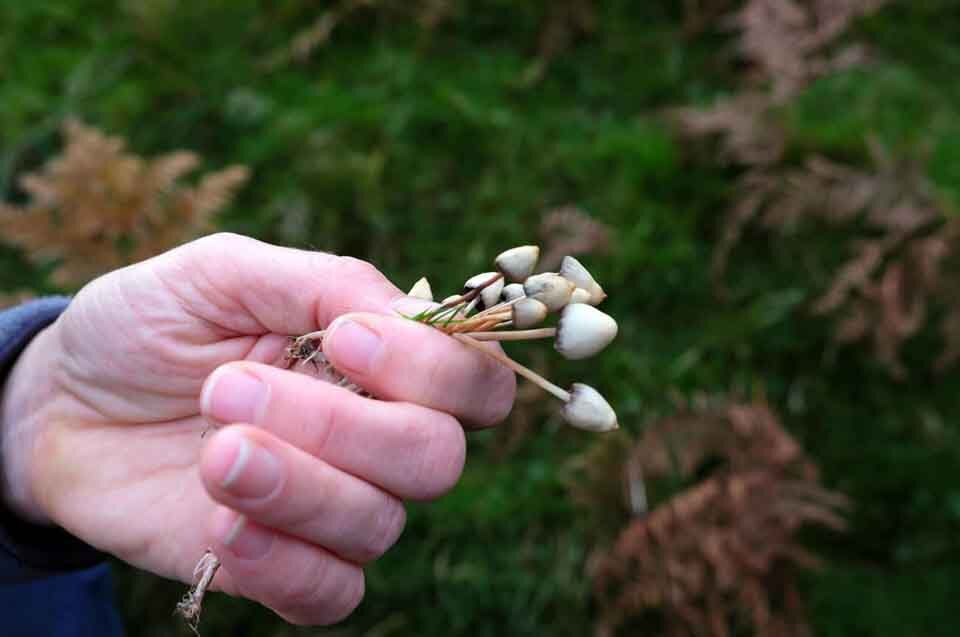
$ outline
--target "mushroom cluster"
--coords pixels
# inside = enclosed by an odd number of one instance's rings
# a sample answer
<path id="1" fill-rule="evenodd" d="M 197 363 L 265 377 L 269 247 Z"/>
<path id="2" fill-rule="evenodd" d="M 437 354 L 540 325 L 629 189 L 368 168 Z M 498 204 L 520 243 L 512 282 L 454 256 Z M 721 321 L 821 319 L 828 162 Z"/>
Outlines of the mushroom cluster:
<path id="1" fill-rule="evenodd" d="M 569 390 L 563 389 L 499 351 L 481 345 L 485 341 L 515 341 L 553 338 L 556 351 L 569 360 L 581 360 L 599 353 L 615 338 L 618 328 L 615 320 L 595 307 L 608 296 L 587 269 L 576 258 L 565 256 L 558 271 L 534 274 L 540 253 L 538 245 L 524 245 L 504 251 L 495 260 L 496 271 L 480 273 L 467 279 L 461 293 L 449 296 L 418 314 L 404 317 L 431 326 L 496 360 L 565 403 L 561 413 L 565 421 L 576 428 L 598 432 L 610 431 L 618 427 L 616 413 L 598 391 L 583 383 L 574 383 Z M 332 367 L 322 354 L 321 346 L 324 330 L 292 338 L 287 353 L 287 361 L 312 364 L 334 381 L 359 393 L 364 392 Z M 429 281 L 423 276 L 408 292 L 409 296 L 432 302 L 435 298 Z M 552 313 L 559 316 L 555 326 L 542 327 Z"/>
<path id="2" fill-rule="evenodd" d="M 496 271 L 480 273 L 467 279 L 461 293 L 447 297 L 434 307 L 407 318 L 436 327 L 468 346 L 476 348 L 539 386 L 565 403 L 562 413 L 564 420 L 574 427 L 591 431 L 608 431 L 618 427 L 616 413 L 598 391 L 585 384 L 576 383 L 566 391 L 502 353 L 480 345 L 482 341 L 513 341 L 552 338 L 556 350 L 567 359 L 580 360 L 593 356 L 610 344 L 617 334 L 618 326 L 613 318 L 595 307 L 606 298 L 606 293 L 586 268 L 576 258 L 565 256 L 558 272 L 534 273 L 540 253 L 539 246 L 525 245 L 506 250 L 495 259 Z M 431 285 L 424 276 L 411 289 L 408 295 L 429 301 L 434 301 Z M 559 315 L 555 326 L 541 326 L 551 314 Z"/>

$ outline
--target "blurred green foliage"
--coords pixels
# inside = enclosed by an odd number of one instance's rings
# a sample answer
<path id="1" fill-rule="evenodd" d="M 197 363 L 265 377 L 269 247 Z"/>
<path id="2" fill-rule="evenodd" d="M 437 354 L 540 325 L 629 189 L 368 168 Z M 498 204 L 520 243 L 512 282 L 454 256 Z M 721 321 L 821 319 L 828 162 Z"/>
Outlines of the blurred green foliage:
<path id="1" fill-rule="evenodd" d="M 126 139 L 145 156 L 185 147 L 204 156 L 211 167 L 246 163 L 254 176 L 220 226 L 273 242 L 341 252 L 369 259 L 404 287 L 428 273 L 437 292 L 452 291 L 506 246 L 536 240 L 540 214 L 552 206 L 575 203 L 614 230 L 610 254 L 584 259 L 611 293 L 606 310 L 621 321 L 619 343 L 588 367 L 551 363 L 551 374 L 563 383 L 584 374 L 610 398 L 630 432 L 671 408 L 671 397 L 702 392 L 768 398 L 823 470 L 826 484 L 852 496 L 851 530 L 843 535 L 810 533 L 810 545 L 829 560 L 825 572 L 805 575 L 804 588 L 817 635 L 955 635 L 951 593 L 960 583 L 960 391 L 955 372 L 936 376 L 928 370 L 938 342 L 924 334 L 906 346 L 909 381 L 895 382 L 862 347 L 836 347 L 827 321 L 810 317 L 805 304 L 821 292 L 847 245 L 838 233 L 808 232 L 779 243 L 757 229 L 738 247 L 727 278 L 731 295 L 721 301 L 712 288 L 710 261 L 735 174 L 727 167 L 688 154 L 662 114 L 666 107 L 707 103 L 736 89 L 738 71 L 720 32 L 684 36 L 681 3 L 670 0 L 597 2 L 597 31 L 554 58 L 539 83 L 524 82 L 550 2 L 452 1 L 450 20 L 427 32 L 402 8 L 357 11 L 305 60 L 269 68 L 265 62 L 330 5 L 302 0 L 120 0 L 8 0 L 0 12 L 0 197 L 18 202 L 16 178 L 58 152 L 62 118 L 73 116 Z M 353 618 L 325 632 L 332 635 L 585 635 L 591 631 L 593 607 L 584 565 L 596 529 L 567 498 L 562 478 L 569 459 L 592 443 L 590 435 L 568 431 L 550 417 L 504 459 L 495 432 L 471 433 L 468 469 L 458 489 L 437 503 L 411 505 L 409 525 L 398 546 L 368 571 L 367 599 Z M 866 163 L 866 139 L 873 135 L 895 152 L 926 155 L 930 173 L 947 198 L 960 204 L 960 90 L 955 80 L 960 57 L 960 14 L 951 0 L 895 4 L 856 27 L 875 50 L 874 64 L 818 81 L 780 114 L 790 129 L 792 149 Z M 170 614 L 183 587 L 119 567 L 120 596 L 130 635 L 188 634 Z M 318 632 L 289 627 L 252 604 L 215 595 L 208 601 L 202 628 L 209 635 L 292 635 Z M 12 248 L 0 248 L 0 288 L 50 291 L 43 274 Z"/>

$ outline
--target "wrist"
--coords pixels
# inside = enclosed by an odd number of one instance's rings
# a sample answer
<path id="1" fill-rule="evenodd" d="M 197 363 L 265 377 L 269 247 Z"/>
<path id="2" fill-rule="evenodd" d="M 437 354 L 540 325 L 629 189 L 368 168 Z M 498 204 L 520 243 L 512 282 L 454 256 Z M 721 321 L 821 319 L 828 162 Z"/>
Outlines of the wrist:
<path id="1" fill-rule="evenodd" d="M 51 366 L 54 335 L 58 323 L 54 323 L 37 334 L 19 356 L 5 382 L 0 387 L 0 495 L 6 508 L 22 519 L 37 524 L 53 524 L 44 509 L 36 482 L 38 462 L 37 453 L 38 443 L 47 419 L 45 414 L 54 396 Z"/>

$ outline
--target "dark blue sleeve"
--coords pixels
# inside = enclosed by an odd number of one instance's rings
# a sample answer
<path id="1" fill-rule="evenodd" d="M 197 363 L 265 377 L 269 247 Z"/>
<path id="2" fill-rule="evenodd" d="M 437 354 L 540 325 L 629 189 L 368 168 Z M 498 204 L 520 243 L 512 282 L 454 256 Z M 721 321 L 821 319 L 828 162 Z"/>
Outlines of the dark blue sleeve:
<path id="1" fill-rule="evenodd" d="M 34 525 L 18 518 L 0 502 L 0 608 L 6 610 L 0 635 L 15 637 L 122 637 L 123 629 L 120 617 L 113 602 L 113 585 L 108 563 L 102 563 L 105 556 L 58 527 Z M 66 297 L 54 297 L 34 301 L 0 313 L 0 390 L 16 359 L 34 336 L 55 320 L 70 302 Z"/>
<path id="2" fill-rule="evenodd" d="M 88 568 L 104 560 L 105 556 L 58 527 L 31 524 L 19 518 L 6 508 L 0 499 L 0 585 L 21 582 L 66 571 Z M 67 297 L 50 297 L 29 302 L 11 309 L 0 311 L 0 387 L 1 389 L 17 358 L 34 336 L 55 320 L 70 302 Z"/>

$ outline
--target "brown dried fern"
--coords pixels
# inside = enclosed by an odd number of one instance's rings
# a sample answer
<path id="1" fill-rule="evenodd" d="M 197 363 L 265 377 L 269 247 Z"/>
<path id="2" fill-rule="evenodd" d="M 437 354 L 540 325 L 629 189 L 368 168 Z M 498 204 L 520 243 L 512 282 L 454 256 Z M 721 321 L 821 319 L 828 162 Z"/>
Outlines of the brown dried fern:
<path id="1" fill-rule="evenodd" d="M 895 160 L 874 142 L 866 140 L 874 163 L 871 169 L 848 166 L 817 155 L 808 156 L 800 166 L 787 164 L 788 133 L 775 116 L 776 109 L 819 77 L 866 60 L 862 47 L 841 45 L 842 38 L 854 19 L 878 10 L 885 0 L 750 0 L 726 20 L 738 33 L 737 50 L 750 69 L 742 92 L 722 100 L 709 109 L 678 109 L 672 113 L 682 135 L 695 140 L 715 139 L 721 160 L 745 168 L 736 185 L 734 202 L 720 223 L 721 235 L 714 253 L 713 269 L 718 292 L 725 293 L 724 278 L 730 256 L 748 226 L 756 224 L 784 235 L 812 221 L 838 227 L 849 239 L 850 258 L 835 273 L 823 294 L 812 305 L 813 312 L 837 317 L 833 338 L 839 343 L 871 342 L 877 360 L 897 378 L 907 374 L 899 356 L 904 343 L 924 327 L 931 316 L 938 316 L 945 349 L 933 366 L 941 370 L 960 358 L 960 301 L 952 291 L 960 281 L 956 267 L 958 223 L 950 219 L 934 188 L 925 177 L 922 164 L 912 159 Z"/>
<path id="2" fill-rule="evenodd" d="M 0 224 L 4 229 L 4 239 L 23 248 L 31 259 L 38 261 L 55 260 L 59 262 L 53 273 L 54 282 L 65 287 L 77 286 L 106 271 L 153 256 L 207 230 L 212 215 L 226 205 L 248 176 L 247 168 L 235 166 L 205 176 L 193 187 L 180 182 L 199 165 L 199 157 L 189 152 L 179 151 L 150 160 L 129 153 L 123 140 L 74 121 L 64 124 L 65 148 L 62 155 L 49 161 L 40 172 L 23 176 L 21 186 L 31 199 L 23 206 L 0 204 Z"/>
<path id="3" fill-rule="evenodd" d="M 609 227 L 591 216 L 579 207 L 572 205 L 564 205 L 549 210 L 543 214 L 539 230 L 543 245 L 543 252 L 539 263 L 540 269 L 551 270 L 557 269 L 565 255 L 575 256 L 587 254 L 605 254 L 609 249 L 611 242 Z"/>
<path id="4" fill-rule="evenodd" d="M 840 69 L 861 63 L 865 60 L 865 50 L 858 45 L 838 46 L 839 41 L 854 20 L 874 12 L 889 0 L 750 0 L 727 20 L 729 26 L 739 32 L 736 51 L 750 66 L 751 80 L 757 84 L 768 86 L 771 99 L 776 103 L 781 103 L 793 96 L 817 78 Z"/>
<path id="5" fill-rule="evenodd" d="M 660 479 L 678 476 L 690 481 L 711 461 L 718 464 L 714 472 L 671 497 L 645 516 L 635 516 L 620 532 L 612 544 L 593 552 L 589 565 L 601 611 L 597 634 L 611 635 L 633 618 L 656 615 L 670 635 L 731 635 L 735 625 L 749 624 L 757 635 L 805 635 L 810 633 L 793 579 L 796 568 L 815 568 L 819 562 L 796 541 L 797 530 L 810 524 L 841 530 L 845 523 L 837 512 L 848 504 L 846 498 L 819 486 L 816 468 L 764 403 L 718 407 L 666 417 L 646 429 L 642 438 L 625 459 L 617 463 L 623 484 L 631 484 L 639 471 L 655 484 Z"/>

